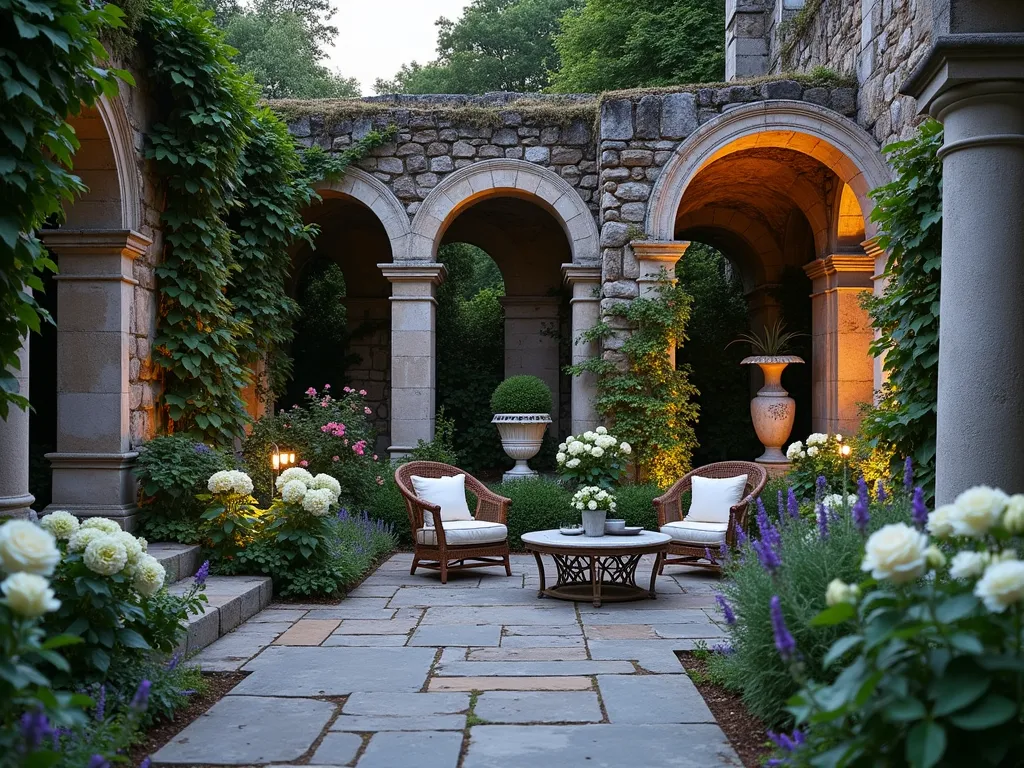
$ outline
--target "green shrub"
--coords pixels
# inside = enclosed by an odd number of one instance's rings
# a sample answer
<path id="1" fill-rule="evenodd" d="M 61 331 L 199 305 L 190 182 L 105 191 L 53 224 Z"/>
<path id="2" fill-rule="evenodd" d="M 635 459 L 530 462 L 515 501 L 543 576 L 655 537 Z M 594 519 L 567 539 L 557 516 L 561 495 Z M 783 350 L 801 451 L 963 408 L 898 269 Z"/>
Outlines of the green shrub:
<path id="1" fill-rule="evenodd" d="M 195 496 L 205 491 L 208 478 L 217 471 L 228 469 L 234 465 L 233 458 L 227 454 L 185 436 L 162 436 L 149 441 L 141 450 L 134 470 L 139 483 L 139 505 L 142 512 L 142 534 L 151 540 L 197 543 L 200 539 L 199 524 L 205 506 Z"/>
<path id="2" fill-rule="evenodd" d="M 572 495 L 569 490 L 553 480 L 543 477 L 532 478 L 499 483 L 493 487 L 495 492 L 512 500 L 507 522 L 510 547 L 517 550 L 522 548 L 521 535 L 526 532 L 557 528 L 563 523 L 578 520 L 580 514 L 569 507 Z"/>
<path id="3" fill-rule="evenodd" d="M 412 547 L 412 535 L 407 511 L 404 498 L 399 490 L 394 478 L 394 464 L 383 471 L 381 476 L 383 481 L 372 495 L 367 506 L 367 510 L 371 518 L 379 520 L 391 527 L 398 546 L 405 547 Z"/>
<path id="4" fill-rule="evenodd" d="M 550 414 L 552 407 L 552 398 L 550 390 L 544 382 L 537 377 L 528 375 L 520 375 L 507 378 L 496 387 L 491 397 L 490 405 L 494 413 L 510 414 L 541 413 Z"/>
<path id="5" fill-rule="evenodd" d="M 455 424 L 454 420 L 446 417 L 444 407 L 440 407 L 436 415 L 435 422 L 435 435 L 432 441 L 427 442 L 420 439 L 410 453 L 408 461 L 429 461 L 443 463 L 459 467 L 459 456 L 454 445 L 454 436 Z"/>
<path id="6" fill-rule="evenodd" d="M 798 687 L 775 647 L 769 604 L 773 595 L 779 595 L 787 624 L 796 639 L 808 676 L 822 682 L 833 678 L 839 669 L 823 670 L 822 659 L 842 631 L 833 627 L 819 628 L 810 626 L 811 619 L 826 607 L 825 594 L 828 583 L 837 578 L 850 582 L 858 582 L 862 575 L 860 568 L 865 537 L 854 525 L 849 512 L 841 511 L 829 521 L 827 538 L 821 538 L 816 519 L 783 517 L 777 528 L 782 542 L 777 549 L 781 565 L 772 576 L 765 570 L 750 543 L 743 545 L 725 570 L 727 578 L 722 590 L 738 619 L 729 629 L 732 651 L 721 664 L 726 684 L 740 691 L 751 713 L 773 726 L 786 722 L 785 704 Z M 901 496 L 888 505 L 872 504 L 868 534 L 888 523 L 909 520 L 909 506 Z"/>
<path id="7" fill-rule="evenodd" d="M 627 526 L 643 526 L 647 531 L 658 531 L 657 515 L 653 505 L 653 499 L 660 495 L 663 491 L 653 484 L 623 485 L 613 490 L 617 504 L 617 508 L 614 517 L 624 519 Z"/>

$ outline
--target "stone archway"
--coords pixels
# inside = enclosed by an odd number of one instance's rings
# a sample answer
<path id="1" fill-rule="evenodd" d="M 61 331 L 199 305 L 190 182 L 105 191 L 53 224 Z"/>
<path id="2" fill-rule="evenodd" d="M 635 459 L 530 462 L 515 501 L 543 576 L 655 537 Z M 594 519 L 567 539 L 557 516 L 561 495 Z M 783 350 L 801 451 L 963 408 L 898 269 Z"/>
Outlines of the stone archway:
<path id="1" fill-rule="evenodd" d="M 880 381 L 868 349 L 872 336 L 869 318 L 860 305 L 860 296 L 873 288 L 873 276 L 884 267 L 885 253 L 865 252 L 875 231 L 867 215 L 873 207 L 869 191 L 889 181 L 889 172 L 874 141 L 851 121 L 829 110 L 805 102 L 769 101 L 750 104 L 728 111 L 697 129 L 672 155 L 653 188 L 645 225 L 650 236 L 660 241 L 741 238 L 756 256 L 762 285 L 754 287 L 761 305 L 750 310 L 768 320 L 780 311 L 768 296 L 785 281 L 783 269 L 802 268 L 811 280 L 810 308 L 812 340 L 809 391 L 811 425 L 815 431 L 848 432 L 859 423 L 858 403 L 871 401 Z"/>
<path id="2" fill-rule="evenodd" d="M 349 167 L 340 179 L 332 181 L 320 181 L 314 186 L 318 193 L 329 192 L 355 200 L 371 210 L 378 218 L 388 235 L 390 241 L 393 262 L 403 262 L 409 259 L 412 228 L 405 208 L 389 188 L 369 173 L 357 168 Z"/>
<path id="3" fill-rule="evenodd" d="M 102 96 L 96 106 L 109 139 L 120 193 L 121 213 L 121 229 L 139 231 L 143 222 L 142 201 L 142 181 L 138 154 L 133 141 L 134 134 L 129 121 L 119 92 L 113 96 Z"/>

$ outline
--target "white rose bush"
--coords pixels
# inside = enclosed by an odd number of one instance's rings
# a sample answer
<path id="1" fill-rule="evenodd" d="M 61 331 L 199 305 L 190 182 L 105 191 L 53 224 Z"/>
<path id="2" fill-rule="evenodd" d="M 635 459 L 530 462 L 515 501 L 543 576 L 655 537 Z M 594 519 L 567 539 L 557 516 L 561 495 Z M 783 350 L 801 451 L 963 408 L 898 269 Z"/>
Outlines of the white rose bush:
<path id="1" fill-rule="evenodd" d="M 801 687 L 786 706 L 798 730 L 791 734 L 773 735 L 778 750 L 769 765 L 820 766 L 903 765 L 918 767 L 974 765 L 985 766 L 1018 765 L 1024 750 L 1024 560 L 1020 560 L 1024 495 L 1011 496 L 984 485 L 961 492 L 954 502 L 927 513 L 917 499 L 907 520 L 885 524 L 866 536 L 859 568 L 865 577 L 858 585 L 838 579 L 829 584 L 824 598 L 828 607 L 808 623 L 825 631 L 842 630 L 816 669 L 809 667 L 781 612 L 772 624 L 778 653 Z"/>
<path id="2" fill-rule="evenodd" d="M 592 431 L 587 431 L 578 436 L 569 436 L 564 443 L 559 444 L 556 459 L 559 473 L 577 485 L 595 485 L 610 491 L 614 488 L 627 468 L 632 450 L 630 444 L 617 438 L 609 433 L 606 427 L 600 426 Z"/>

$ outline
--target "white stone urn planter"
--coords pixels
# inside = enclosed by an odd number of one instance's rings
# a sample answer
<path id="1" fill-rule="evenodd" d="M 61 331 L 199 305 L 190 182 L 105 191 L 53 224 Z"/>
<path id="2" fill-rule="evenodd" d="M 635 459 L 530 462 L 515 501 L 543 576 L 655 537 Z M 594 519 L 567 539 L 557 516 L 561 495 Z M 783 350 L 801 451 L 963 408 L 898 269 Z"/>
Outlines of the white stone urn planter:
<path id="1" fill-rule="evenodd" d="M 492 422 L 498 429 L 504 449 L 507 455 L 516 461 L 515 466 L 504 474 L 503 481 L 535 477 L 538 473 L 527 465 L 527 461 L 537 455 L 541 447 L 545 431 L 552 420 L 547 413 L 527 413 L 519 414 L 505 413 L 494 415 Z"/>
<path id="2" fill-rule="evenodd" d="M 789 437 L 794 423 L 796 407 L 795 402 L 781 384 L 781 376 L 785 368 L 790 364 L 802 364 L 805 360 L 796 356 L 786 355 L 784 356 L 751 356 L 742 360 L 741 365 L 758 365 L 763 372 L 765 383 L 751 402 L 751 416 L 756 433 L 765 448 L 764 453 L 755 461 L 766 464 L 787 464 L 788 460 L 780 448 Z"/>

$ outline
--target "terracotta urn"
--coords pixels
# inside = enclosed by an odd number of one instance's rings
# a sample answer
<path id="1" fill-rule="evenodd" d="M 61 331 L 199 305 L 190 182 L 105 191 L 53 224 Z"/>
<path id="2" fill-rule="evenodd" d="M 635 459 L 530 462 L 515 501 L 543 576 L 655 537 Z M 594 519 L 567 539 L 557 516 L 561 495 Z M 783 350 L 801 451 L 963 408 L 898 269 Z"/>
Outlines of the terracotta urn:
<path id="1" fill-rule="evenodd" d="M 515 466 L 504 474 L 503 480 L 521 479 L 536 476 L 537 472 L 529 467 L 527 462 L 539 452 L 547 426 L 552 420 L 547 413 L 507 414 L 495 414 L 492 420 L 499 432 L 503 448 L 508 456 L 516 461 Z"/>
<path id="2" fill-rule="evenodd" d="M 805 363 L 802 358 L 795 356 L 750 356 L 740 362 L 744 365 L 758 365 L 763 372 L 765 384 L 751 401 L 751 416 L 756 433 L 765 448 L 764 453 L 755 461 L 766 464 L 787 464 L 788 460 L 780 448 L 790 436 L 794 423 L 796 407 L 795 402 L 781 384 L 781 376 L 785 368 L 790 364 Z"/>

